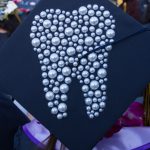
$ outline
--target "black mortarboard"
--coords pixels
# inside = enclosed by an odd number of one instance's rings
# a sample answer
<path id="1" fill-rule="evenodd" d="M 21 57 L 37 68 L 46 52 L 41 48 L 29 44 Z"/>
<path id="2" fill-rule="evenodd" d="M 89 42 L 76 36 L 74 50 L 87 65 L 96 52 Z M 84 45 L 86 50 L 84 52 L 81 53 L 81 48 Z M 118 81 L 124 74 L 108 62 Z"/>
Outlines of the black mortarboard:
<path id="1" fill-rule="evenodd" d="M 106 0 L 49 0 L 51 1 L 43 0 L 38 5 L 16 32 L 9 40 L 0 53 L 0 90 L 11 95 L 16 99 L 31 113 L 54 134 L 71 150 L 90 150 L 103 137 L 106 132 L 122 114 L 130 103 L 136 98 L 149 80 L 150 74 L 149 68 L 150 54 L 150 46 L 149 41 L 150 33 L 140 24 L 124 13 L 118 8 Z"/>

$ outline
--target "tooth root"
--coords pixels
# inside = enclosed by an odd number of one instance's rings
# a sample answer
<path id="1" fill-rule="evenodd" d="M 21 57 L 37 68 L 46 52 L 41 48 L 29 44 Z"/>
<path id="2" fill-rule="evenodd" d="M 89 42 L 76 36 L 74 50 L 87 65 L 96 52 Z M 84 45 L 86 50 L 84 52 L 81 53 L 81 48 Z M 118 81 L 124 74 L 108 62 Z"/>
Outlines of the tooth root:
<path id="1" fill-rule="evenodd" d="M 106 90 L 107 72 L 106 65 L 104 65 L 106 60 L 106 53 L 104 52 L 99 53 L 95 53 L 93 52 L 86 57 L 88 58 L 84 58 L 80 61 L 82 66 L 78 67 L 79 70 L 83 69 L 82 70 L 80 73 L 81 77 L 79 80 L 82 85 L 82 89 L 85 103 L 86 107 L 87 115 L 92 119 L 96 117 L 98 117 L 105 107 L 106 104 L 105 103 L 107 97 L 106 96 Z"/>

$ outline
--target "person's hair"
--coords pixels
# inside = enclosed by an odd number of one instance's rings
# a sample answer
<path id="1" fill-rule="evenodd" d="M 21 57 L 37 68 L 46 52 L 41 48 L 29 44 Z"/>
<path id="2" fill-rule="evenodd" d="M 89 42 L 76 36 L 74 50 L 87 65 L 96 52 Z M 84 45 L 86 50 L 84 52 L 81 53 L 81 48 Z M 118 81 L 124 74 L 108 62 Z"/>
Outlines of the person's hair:
<path id="1" fill-rule="evenodd" d="M 55 146 L 57 141 L 57 139 L 54 134 L 52 134 L 49 139 L 48 142 L 47 146 L 46 146 L 45 150 L 55 150 Z"/>

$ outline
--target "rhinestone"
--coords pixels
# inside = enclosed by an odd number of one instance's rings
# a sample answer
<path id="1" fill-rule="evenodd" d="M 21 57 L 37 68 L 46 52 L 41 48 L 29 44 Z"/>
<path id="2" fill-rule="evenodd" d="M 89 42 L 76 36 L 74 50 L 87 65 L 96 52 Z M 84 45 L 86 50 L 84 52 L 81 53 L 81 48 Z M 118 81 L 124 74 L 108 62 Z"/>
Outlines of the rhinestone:
<path id="1" fill-rule="evenodd" d="M 87 8 L 85 6 L 81 6 L 79 9 L 79 14 L 84 15 L 87 13 Z"/>
<path id="2" fill-rule="evenodd" d="M 85 39 L 85 43 L 87 46 L 91 46 L 93 43 L 94 42 L 92 37 L 86 37 Z"/>
<path id="3" fill-rule="evenodd" d="M 86 98 L 85 101 L 86 106 L 87 105 L 91 105 L 92 103 L 92 99 L 90 98 Z"/>
<path id="4" fill-rule="evenodd" d="M 99 82 L 95 80 L 91 81 L 90 85 L 91 89 L 95 90 L 99 88 Z"/>
<path id="5" fill-rule="evenodd" d="M 115 31 L 112 29 L 110 29 L 106 31 L 106 36 L 109 38 L 113 38 L 115 35 Z"/>
<path id="6" fill-rule="evenodd" d="M 45 94 L 45 98 L 50 101 L 54 99 L 54 95 L 53 92 L 49 91 Z"/>
<path id="7" fill-rule="evenodd" d="M 38 38 L 34 38 L 32 41 L 32 45 L 35 47 L 38 47 L 40 44 L 40 40 Z"/>
<path id="8" fill-rule="evenodd" d="M 60 87 L 60 91 L 63 93 L 67 93 L 69 89 L 68 85 L 66 84 L 62 84 Z"/>

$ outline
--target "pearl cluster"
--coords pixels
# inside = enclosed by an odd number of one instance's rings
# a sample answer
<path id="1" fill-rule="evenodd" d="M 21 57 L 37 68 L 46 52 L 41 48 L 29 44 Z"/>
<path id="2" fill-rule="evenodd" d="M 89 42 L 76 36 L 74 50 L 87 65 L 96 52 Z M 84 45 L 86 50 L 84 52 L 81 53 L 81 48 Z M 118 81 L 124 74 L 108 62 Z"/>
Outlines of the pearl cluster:
<path id="1" fill-rule="evenodd" d="M 104 6 L 99 6 L 96 4 L 93 5 L 89 4 L 86 6 L 81 6 L 78 10 L 74 10 L 71 12 L 58 9 L 47 9 L 34 17 L 34 21 L 32 23 L 30 38 L 32 39 L 31 43 L 38 55 L 39 63 L 41 64 L 42 78 L 42 82 L 44 87 L 45 97 L 48 102 L 48 107 L 50 107 L 52 114 L 56 115 L 58 119 L 63 119 L 61 118 L 67 117 L 67 107 L 66 102 L 68 99 L 67 93 L 69 92 L 69 87 L 72 81 L 72 78 L 76 77 L 79 81 L 82 87 L 83 94 L 85 102 L 86 108 L 87 113 L 90 118 L 98 117 L 100 112 L 102 112 L 105 107 L 105 102 L 107 98 L 106 92 L 107 86 L 106 87 L 107 77 L 107 69 L 108 53 L 112 48 L 111 44 L 115 35 L 115 21 L 113 17 L 108 10 L 106 10 Z M 101 46 L 106 47 L 98 50 L 100 51 L 95 53 L 94 49 Z"/>

